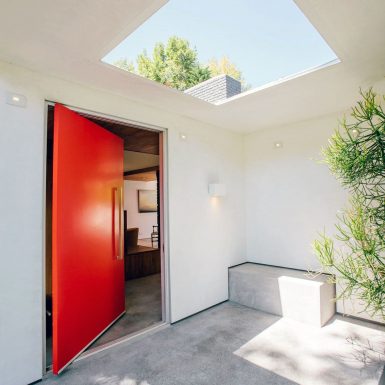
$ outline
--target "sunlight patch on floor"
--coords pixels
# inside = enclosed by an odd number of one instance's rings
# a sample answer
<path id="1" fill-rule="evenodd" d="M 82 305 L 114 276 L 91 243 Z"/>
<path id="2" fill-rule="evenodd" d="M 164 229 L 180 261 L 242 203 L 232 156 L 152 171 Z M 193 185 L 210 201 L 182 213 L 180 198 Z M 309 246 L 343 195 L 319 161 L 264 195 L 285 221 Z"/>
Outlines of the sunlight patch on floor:
<path id="1" fill-rule="evenodd" d="M 358 321 L 347 321 L 340 316 L 335 316 L 324 328 L 319 328 L 283 318 L 246 343 L 241 348 L 233 353 L 256 365 L 302 385 L 329 385 L 334 384 L 345 385 L 378 385 L 383 371 L 385 356 L 385 328 L 378 326 L 369 327 Z"/>
<path id="2" fill-rule="evenodd" d="M 99 385 L 151 385 L 146 381 L 140 381 L 127 377 L 122 378 L 124 379 L 120 379 L 119 376 L 101 376 L 96 379 L 95 383 Z"/>

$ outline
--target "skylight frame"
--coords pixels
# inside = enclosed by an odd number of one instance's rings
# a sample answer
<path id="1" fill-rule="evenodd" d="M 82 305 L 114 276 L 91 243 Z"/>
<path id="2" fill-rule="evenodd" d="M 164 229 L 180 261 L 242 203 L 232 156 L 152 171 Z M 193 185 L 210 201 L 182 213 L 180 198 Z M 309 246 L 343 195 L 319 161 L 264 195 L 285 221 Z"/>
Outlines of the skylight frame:
<path id="1" fill-rule="evenodd" d="M 236 95 L 226 98 L 227 99 L 211 102 L 203 100 L 205 99 L 195 98 L 211 105 L 219 106 L 249 95 L 253 94 L 278 85 L 307 75 L 326 68 L 340 63 L 340 60 L 334 51 L 323 37 L 307 17 L 297 5 L 293 2 L 294 6 L 299 10 L 302 16 L 311 26 L 313 30 L 318 36 L 319 40 L 325 45 L 334 56 L 334 58 L 318 65 L 312 66 L 288 75 L 283 76 L 275 80 L 266 82 L 247 90 L 243 91 Z M 157 11 L 141 24 L 116 46 L 101 59 L 102 63 L 115 68 L 120 68 L 109 62 L 105 59 L 118 47 L 127 40 L 132 38 L 133 34 L 144 26 L 151 20 L 153 16 L 158 14 L 169 2 L 160 7 Z M 185 92 L 155 81 L 133 72 L 123 70 L 121 71 L 128 72 L 129 76 L 135 76 L 156 84 L 162 88 L 170 90 L 179 94 L 184 94 Z M 198 86 L 202 83 L 198 83 L 190 88 L 193 88 Z"/>

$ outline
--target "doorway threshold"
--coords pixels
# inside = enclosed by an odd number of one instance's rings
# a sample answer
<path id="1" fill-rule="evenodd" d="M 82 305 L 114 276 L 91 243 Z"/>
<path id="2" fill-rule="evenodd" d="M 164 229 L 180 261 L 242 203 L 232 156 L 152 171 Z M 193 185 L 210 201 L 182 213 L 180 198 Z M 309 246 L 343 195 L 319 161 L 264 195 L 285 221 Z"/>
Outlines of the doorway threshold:
<path id="1" fill-rule="evenodd" d="M 150 326 L 146 328 L 115 340 L 107 343 L 103 345 L 87 350 L 78 356 L 73 362 L 76 362 L 94 355 L 111 348 L 119 345 L 123 343 L 131 343 L 139 340 L 143 338 L 156 333 L 170 326 L 170 324 L 162 321 Z M 51 373 L 52 373 L 52 364 L 46 368 L 44 377 Z"/>
<path id="2" fill-rule="evenodd" d="M 89 349 L 80 355 L 74 362 L 76 362 L 88 357 L 121 344 L 124 343 L 131 343 L 140 340 L 140 339 L 155 333 L 166 328 L 170 326 L 170 324 L 162 321 L 148 327 L 137 332 L 132 333 L 128 335 L 94 348 Z"/>

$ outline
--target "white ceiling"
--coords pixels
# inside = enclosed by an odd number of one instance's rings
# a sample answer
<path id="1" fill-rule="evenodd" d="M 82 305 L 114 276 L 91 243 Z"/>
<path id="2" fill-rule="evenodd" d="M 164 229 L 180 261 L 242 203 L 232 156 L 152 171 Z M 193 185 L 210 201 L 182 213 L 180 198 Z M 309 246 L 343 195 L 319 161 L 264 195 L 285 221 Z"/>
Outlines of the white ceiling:
<path id="1" fill-rule="evenodd" d="M 211 124 L 238 132 L 250 132 L 264 128 L 308 119 L 346 109 L 357 100 L 359 87 L 368 87 L 385 76 L 385 0 L 296 0 L 297 4 L 338 56 L 341 62 L 300 76 L 249 92 L 218 105 L 210 104 L 175 90 L 102 63 L 100 59 L 164 4 L 168 0 L 110 0 L 106 1 L 84 0 L 55 1 L 51 0 L 0 0 L 0 59 L 9 62 L 72 81 L 106 90 L 149 105 Z"/>

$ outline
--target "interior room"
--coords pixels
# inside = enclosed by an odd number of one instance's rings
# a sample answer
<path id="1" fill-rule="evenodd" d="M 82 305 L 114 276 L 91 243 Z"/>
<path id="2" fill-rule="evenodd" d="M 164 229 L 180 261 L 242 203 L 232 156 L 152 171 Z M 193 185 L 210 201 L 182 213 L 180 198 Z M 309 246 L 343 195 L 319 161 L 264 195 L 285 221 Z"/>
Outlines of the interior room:
<path id="1" fill-rule="evenodd" d="M 102 346 L 125 338 L 162 322 L 162 304 L 161 259 L 159 244 L 161 229 L 160 194 L 160 177 L 159 132 L 146 130 L 106 119 L 87 115 L 86 118 L 122 138 L 124 145 L 123 207 L 124 253 L 125 312 L 88 347 L 87 353 L 98 350 Z M 54 124 L 54 106 L 48 105 L 47 126 L 46 209 L 46 365 L 49 369 L 52 364 L 52 334 L 53 330 L 52 315 L 52 207 Z"/>

